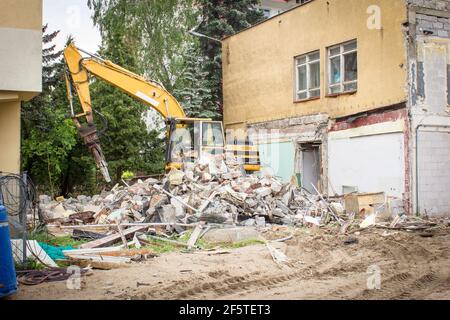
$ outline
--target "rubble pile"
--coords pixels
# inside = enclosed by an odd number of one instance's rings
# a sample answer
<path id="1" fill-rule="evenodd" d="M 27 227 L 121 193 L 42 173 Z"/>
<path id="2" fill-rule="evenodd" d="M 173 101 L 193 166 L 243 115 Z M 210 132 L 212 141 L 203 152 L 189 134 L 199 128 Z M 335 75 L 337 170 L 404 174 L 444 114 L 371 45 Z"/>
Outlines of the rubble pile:
<path id="1" fill-rule="evenodd" d="M 339 202 L 329 203 L 319 196 L 309 194 L 292 183 L 284 183 L 272 176 L 247 175 L 236 161 L 217 156 L 202 163 L 185 163 L 183 170 L 172 169 L 161 181 L 154 179 L 141 180 L 130 186 L 115 186 L 111 191 L 90 197 L 84 196 L 56 201 L 47 196 L 40 196 L 40 206 L 41 214 L 47 222 L 66 224 L 150 223 L 160 222 L 165 223 L 182 223 L 187 224 L 203 221 L 210 223 L 251 226 L 269 223 L 275 224 L 296 225 L 310 224 L 319 225 L 335 220 L 340 221 L 344 211 L 343 207 Z"/>

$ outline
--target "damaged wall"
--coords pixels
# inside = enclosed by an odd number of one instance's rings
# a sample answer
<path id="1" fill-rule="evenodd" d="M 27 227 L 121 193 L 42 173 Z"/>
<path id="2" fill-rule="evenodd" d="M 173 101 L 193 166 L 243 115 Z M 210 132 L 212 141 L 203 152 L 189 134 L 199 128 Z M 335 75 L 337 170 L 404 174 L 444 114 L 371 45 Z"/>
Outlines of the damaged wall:
<path id="1" fill-rule="evenodd" d="M 391 105 L 406 101 L 407 97 L 405 89 L 406 75 L 406 54 L 404 44 L 402 25 L 407 19 L 406 3 L 402 0 L 316 0 L 287 12 L 228 38 L 223 41 L 223 57 L 224 121 L 226 126 L 244 126 L 248 123 L 256 123 L 323 113 L 329 113 L 330 117 L 343 116 Z M 358 89 L 357 93 L 335 96 L 328 96 L 328 73 L 327 48 L 357 38 L 358 60 Z M 294 57 L 314 51 L 320 49 L 320 99 L 298 102 L 294 102 Z M 381 8 L 381 28 L 368 28 L 368 21 L 373 13 L 369 9 L 373 4 Z"/>
<path id="2" fill-rule="evenodd" d="M 450 11 L 450 0 L 408 0 L 408 3 L 411 5 L 426 8 L 439 10 L 446 11 Z"/>
<path id="3" fill-rule="evenodd" d="M 417 214 L 440 215 L 450 215 L 450 199 L 446 194 L 450 187 L 450 119 L 449 115 L 450 95 L 450 0 L 435 0 L 425 1 L 411 0 L 410 14 L 410 47 L 409 51 L 410 71 L 410 90 L 411 140 L 410 146 L 412 150 L 410 162 L 412 163 L 413 193 L 414 210 Z"/>
<path id="4" fill-rule="evenodd" d="M 419 194 L 418 205 L 420 213 L 432 216 L 437 215 L 446 215 L 450 214 L 450 198 L 448 195 L 450 188 L 450 127 L 446 129 L 434 128 L 431 127 L 418 132 L 418 167 L 419 165 L 418 190 Z"/>
<path id="5" fill-rule="evenodd" d="M 416 136 L 415 157 L 416 169 L 415 176 L 416 180 L 415 187 L 416 211 L 421 214 L 438 215 L 450 215 L 450 199 L 447 195 L 450 185 L 450 137 L 449 133 L 450 129 L 449 104 L 450 98 L 449 83 L 450 77 L 449 73 L 450 67 L 450 40 L 441 38 L 420 36 L 417 43 L 419 72 L 417 81 L 418 85 L 416 104 L 412 108 L 412 118 Z"/>
<path id="6" fill-rule="evenodd" d="M 319 157 L 319 181 L 314 185 L 320 190 L 326 193 L 327 170 L 327 133 L 329 118 L 325 113 L 317 115 L 286 119 L 254 124 L 249 126 L 249 134 L 252 141 L 260 146 L 263 169 L 274 173 L 285 181 L 289 181 L 294 174 L 301 180 L 299 182 L 303 184 L 302 177 L 311 170 L 316 170 L 316 168 L 310 168 L 304 162 L 305 160 L 303 148 L 315 145 L 318 147 Z"/>
<path id="7" fill-rule="evenodd" d="M 334 124 L 328 136 L 328 160 L 329 194 L 344 194 L 344 187 L 355 187 L 360 192 L 368 193 L 385 192 L 386 195 L 403 199 L 406 187 L 405 180 L 406 173 L 405 166 L 405 154 L 406 150 L 405 137 L 405 129 L 406 109 L 403 107 L 398 109 L 383 111 L 367 115 L 362 115 L 357 120 L 343 119 Z"/>

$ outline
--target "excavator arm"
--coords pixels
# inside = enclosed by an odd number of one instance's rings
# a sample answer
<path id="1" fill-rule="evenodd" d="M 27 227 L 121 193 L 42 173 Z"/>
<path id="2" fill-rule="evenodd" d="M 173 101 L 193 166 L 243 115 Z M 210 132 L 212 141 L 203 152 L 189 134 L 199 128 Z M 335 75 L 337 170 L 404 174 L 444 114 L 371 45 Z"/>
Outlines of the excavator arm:
<path id="1" fill-rule="evenodd" d="M 107 183 L 111 181 L 108 171 L 107 164 L 101 149 L 96 128 L 94 122 L 89 86 L 90 75 L 94 76 L 120 89 L 132 97 L 140 101 L 149 107 L 154 109 L 165 118 L 168 122 L 172 119 L 179 118 L 185 118 L 186 114 L 176 99 L 161 85 L 155 82 L 148 81 L 144 78 L 125 69 L 109 61 L 83 51 L 77 48 L 71 42 L 64 51 L 64 56 L 66 64 L 66 74 L 67 94 L 70 102 L 71 110 L 71 116 L 77 128 L 80 135 L 93 154 L 97 165 L 101 171 Z M 79 114 L 75 114 L 72 102 L 72 87 L 73 87 L 80 102 L 83 112 Z M 89 57 L 83 57 L 80 52 L 86 53 Z M 79 121 L 83 118 L 86 121 Z"/>

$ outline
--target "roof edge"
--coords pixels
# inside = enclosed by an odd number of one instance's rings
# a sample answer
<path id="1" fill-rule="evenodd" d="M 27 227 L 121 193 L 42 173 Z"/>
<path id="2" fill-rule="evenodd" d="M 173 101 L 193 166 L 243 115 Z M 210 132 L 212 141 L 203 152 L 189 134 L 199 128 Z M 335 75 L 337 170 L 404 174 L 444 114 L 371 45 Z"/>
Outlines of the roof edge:
<path id="1" fill-rule="evenodd" d="M 266 19 L 251 26 L 241 30 L 232 35 L 226 36 L 221 39 L 221 41 L 223 41 L 227 39 L 235 36 L 253 28 L 265 23 L 276 18 L 278 18 L 283 15 L 299 8 L 307 5 L 312 3 L 312 2 L 316 0 L 311 0 L 307 2 L 302 4 L 298 4 L 295 6 L 283 12 Z"/>

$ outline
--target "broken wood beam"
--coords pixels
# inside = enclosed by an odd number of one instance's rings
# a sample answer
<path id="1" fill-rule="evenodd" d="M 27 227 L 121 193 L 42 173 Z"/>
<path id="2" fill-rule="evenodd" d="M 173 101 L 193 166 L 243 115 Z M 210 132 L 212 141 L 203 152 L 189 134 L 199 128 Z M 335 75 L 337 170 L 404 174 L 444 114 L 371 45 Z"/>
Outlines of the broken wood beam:
<path id="1" fill-rule="evenodd" d="M 132 261 L 131 258 L 125 257 L 110 256 L 104 255 L 89 255 L 85 254 L 81 255 L 72 254 L 74 255 L 69 255 L 67 256 L 71 259 L 80 260 L 99 261 L 111 263 L 129 263 Z"/>
<path id="2" fill-rule="evenodd" d="M 195 245 L 200 236 L 201 232 L 202 232 L 204 223 L 199 223 L 191 235 L 187 243 L 188 249 L 192 249 Z"/>
<path id="3" fill-rule="evenodd" d="M 335 213 L 333 209 L 329 204 L 328 201 L 326 201 L 322 195 L 318 190 L 312 182 L 311 184 L 312 186 L 319 196 L 321 200 L 325 203 L 330 212 L 330 213 L 338 223 L 342 226 L 343 222 L 341 218 L 338 217 Z"/>
<path id="4" fill-rule="evenodd" d="M 123 244 L 125 248 L 128 248 L 128 243 L 119 222 L 117 222 L 117 226 L 118 232 L 121 238 Z M 134 235 L 135 237 L 135 234 Z"/>
<path id="5" fill-rule="evenodd" d="M 198 212 L 198 210 L 188 204 L 178 197 L 172 194 L 161 187 L 157 185 L 154 185 L 153 188 L 157 190 L 162 192 L 168 196 L 179 202 L 186 207 L 196 213 Z"/>
<path id="6" fill-rule="evenodd" d="M 113 252 L 123 250 L 121 247 L 107 247 L 103 248 L 100 248 L 84 249 L 64 250 L 62 251 L 65 256 L 72 255 L 94 254 L 109 252 Z"/>
<path id="7" fill-rule="evenodd" d="M 121 235 L 119 234 L 115 234 L 108 236 L 101 239 L 95 240 L 82 245 L 78 248 L 82 249 L 97 248 L 102 247 L 113 244 L 115 242 L 121 239 Z M 138 226 L 136 227 L 132 227 L 123 231 L 123 235 L 126 237 L 130 237 L 134 235 L 134 233 L 146 230 L 149 227 L 145 226 Z"/>

